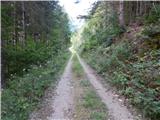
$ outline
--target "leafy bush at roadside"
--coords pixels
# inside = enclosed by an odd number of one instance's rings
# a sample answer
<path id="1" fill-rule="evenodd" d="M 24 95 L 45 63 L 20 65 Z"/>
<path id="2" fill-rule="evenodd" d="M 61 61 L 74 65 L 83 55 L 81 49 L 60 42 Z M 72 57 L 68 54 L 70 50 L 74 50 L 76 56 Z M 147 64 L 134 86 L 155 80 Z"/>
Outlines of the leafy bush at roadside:
<path id="1" fill-rule="evenodd" d="M 51 56 L 52 52 L 50 52 L 51 50 L 51 48 L 46 46 L 45 44 L 41 43 L 36 43 L 32 40 L 29 40 L 26 46 L 21 47 L 23 46 L 17 45 L 16 47 L 11 45 L 6 46 L 5 49 L 3 47 L 4 53 L 4 57 L 7 63 L 9 69 L 10 68 L 7 73 L 5 73 L 8 78 L 10 75 L 11 74 L 20 74 L 20 76 L 23 72 L 23 69 L 28 69 L 31 64 L 35 64 L 39 65 L 40 63 L 42 64 L 46 62 Z"/>
<path id="2" fill-rule="evenodd" d="M 108 83 L 108 81 L 113 85 L 119 90 L 121 94 L 125 95 L 133 105 L 137 106 L 142 112 L 145 116 L 149 116 L 152 120 L 158 120 L 160 116 L 160 88 L 159 90 L 160 84 L 158 72 L 158 60 L 159 50 L 150 50 L 146 51 L 143 57 L 144 58 L 139 58 L 141 56 L 137 56 L 138 58 L 136 60 L 132 52 L 132 49 L 129 44 L 124 41 L 120 43 L 116 45 L 117 44 L 112 44 L 110 47 L 106 48 L 100 47 L 96 49 L 88 51 L 90 53 L 86 53 L 86 51 L 85 50 L 82 54 L 83 56 L 92 67 L 97 70 L 97 72 L 104 76 Z M 148 62 L 147 60 L 148 57 Z"/>
<path id="3" fill-rule="evenodd" d="M 160 5 L 154 5 L 154 6 L 151 10 L 149 14 L 149 16 L 148 14 L 145 18 L 145 21 L 147 24 L 152 23 L 157 23 L 155 22 L 160 21 Z"/>
<path id="4" fill-rule="evenodd" d="M 5 120 L 26 120 L 31 112 L 33 110 L 40 100 L 40 98 L 44 95 L 44 91 L 49 87 L 51 83 L 54 85 L 59 75 L 59 72 L 64 68 L 65 64 L 66 61 L 69 55 L 67 54 L 61 53 L 49 61 L 47 61 L 43 64 L 45 65 L 32 65 L 30 69 L 21 77 L 17 76 L 12 76 L 12 78 L 10 78 L 8 85 L 8 87 L 3 90 L 2 93 L 2 119 Z"/>

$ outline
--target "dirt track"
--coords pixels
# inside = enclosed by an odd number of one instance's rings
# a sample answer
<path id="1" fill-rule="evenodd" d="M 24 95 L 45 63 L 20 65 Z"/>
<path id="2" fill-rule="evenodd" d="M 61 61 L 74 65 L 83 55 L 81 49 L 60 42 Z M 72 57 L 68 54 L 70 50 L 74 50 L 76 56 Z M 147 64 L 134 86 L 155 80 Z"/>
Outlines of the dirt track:
<path id="1" fill-rule="evenodd" d="M 108 89 L 104 87 L 100 81 L 101 77 L 97 75 L 95 71 L 88 66 L 78 55 L 78 58 L 84 70 L 87 75 L 90 82 L 94 87 L 96 90 L 98 94 L 109 110 L 109 114 L 112 118 L 110 119 L 119 120 L 134 120 L 136 119 L 132 114 L 127 108 L 127 107 L 123 105 L 123 103 L 118 100 L 115 96 L 115 94 L 112 90 L 108 90 Z"/>
<path id="2" fill-rule="evenodd" d="M 74 107 L 73 103 L 74 99 L 74 87 L 72 83 L 73 81 L 72 69 L 72 56 L 69 60 L 64 72 L 56 88 L 56 90 L 52 89 L 54 90 L 48 91 L 51 93 L 52 97 L 51 96 L 47 98 L 46 98 L 48 102 L 44 102 L 46 103 L 37 111 L 33 112 L 33 113 L 30 120 L 73 120 Z M 95 71 L 92 69 L 78 56 L 79 61 L 83 68 L 90 82 L 101 99 L 108 109 L 109 113 L 109 116 L 110 120 L 137 120 L 140 118 L 134 117 L 134 116 L 127 108 L 123 103 L 123 102 L 118 99 L 113 92 L 113 91 L 103 86 L 100 79 L 102 79 L 101 77 L 97 75 Z M 53 94 L 54 92 L 54 96 Z"/>
<path id="3" fill-rule="evenodd" d="M 72 59 L 71 57 L 65 69 L 64 74 L 63 74 L 61 79 L 58 85 L 56 90 L 56 94 L 55 98 L 53 102 L 53 106 L 54 112 L 52 116 L 51 115 L 51 120 L 54 119 L 70 119 L 72 118 L 73 104 L 73 87 L 71 82 L 72 78 L 72 63 L 71 59 Z"/>
<path id="4" fill-rule="evenodd" d="M 30 120 L 61 120 L 66 119 L 64 120 L 70 119 L 72 118 L 73 104 L 73 94 L 72 77 L 72 57 L 71 57 L 68 62 L 63 74 L 56 88 L 56 90 L 51 88 L 52 89 L 48 90 L 46 94 L 47 94 L 42 104 L 38 110 L 34 111 L 31 115 Z"/>

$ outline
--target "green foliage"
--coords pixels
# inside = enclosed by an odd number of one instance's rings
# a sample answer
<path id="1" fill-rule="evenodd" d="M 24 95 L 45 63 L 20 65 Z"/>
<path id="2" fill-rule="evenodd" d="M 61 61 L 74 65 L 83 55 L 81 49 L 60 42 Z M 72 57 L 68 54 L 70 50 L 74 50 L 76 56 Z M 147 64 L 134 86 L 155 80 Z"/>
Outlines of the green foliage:
<path id="1" fill-rule="evenodd" d="M 44 91 L 50 86 L 50 84 L 54 85 L 59 75 L 58 73 L 64 68 L 65 64 L 64 64 L 69 55 L 67 54 L 59 53 L 59 54 L 56 58 L 52 59 L 51 60 L 46 62 L 44 66 L 38 65 L 40 66 L 34 65 L 29 69 L 29 72 L 28 72 L 21 77 L 15 76 L 13 76 L 8 84 L 8 88 L 4 89 L 2 92 L 2 119 L 5 120 L 26 120 L 31 112 L 35 107 L 38 103 L 43 95 L 44 95 Z"/>
<path id="2" fill-rule="evenodd" d="M 93 120 L 105 120 L 107 117 L 106 108 L 102 101 L 100 99 L 95 92 L 96 91 L 88 90 L 87 91 L 84 97 L 84 101 L 83 103 L 84 107 L 88 108 L 86 109 L 91 109 L 92 111 L 90 115 L 90 119 Z"/>
<path id="3" fill-rule="evenodd" d="M 156 100 L 155 99 L 156 95 L 158 94 L 157 91 L 156 91 L 153 89 L 146 89 L 144 93 L 143 91 L 143 93 L 138 91 L 138 92 L 131 93 L 135 96 L 132 98 L 130 98 L 130 99 L 132 103 L 140 108 L 144 114 L 144 115 L 149 116 L 154 120 L 158 120 L 160 115 L 160 102 Z"/>
<path id="4" fill-rule="evenodd" d="M 14 9 L 12 5 L 12 7 L 9 5 L 7 5 L 3 6 L 2 4 L 1 9 L 1 19 L 2 17 L 1 22 L 4 24 L 0 24 L 3 26 L 1 27 L 6 29 L 2 29 L 2 33 L 3 33 L 1 37 L 4 38 L 1 40 L 8 40 L 6 39 L 11 40 L 11 32 L 13 29 L 12 25 L 13 21 L 13 20 L 10 16 L 10 11 L 13 11 Z"/>
<path id="5" fill-rule="evenodd" d="M 95 109 L 100 106 L 101 106 L 100 103 L 102 102 L 97 101 L 97 97 L 98 98 L 94 91 L 89 91 L 84 98 L 84 104 L 83 105 L 88 108 L 88 107 L 94 109 Z"/>
<path id="6" fill-rule="evenodd" d="M 117 56 L 119 60 L 124 61 L 128 59 L 129 59 L 130 55 L 130 48 L 129 43 L 121 42 L 123 43 L 120 43 L 116 46 L 112 45 L 114 46 L 112 46 L 113 50 L 110 50 L 113 52 L 114 56 Z"/>
<path id="7" fill-rule="evenodd" d="M 151 24 L 149 25 L 144 27 L 143 34 L 151 37 L 156 35 L 160 33 L 160 24 Z"/>
<path id="8" fill-rule="evenodd" d="M 126 87 L 126 89 L 123 89 L 121 92 L 122 94 L 129 97 L 133 97 L 133 93 L 135 93 L 135 90 L 131 87 Z"/>
<path id="9" fill-rule="evenodd" d="M 103 47 L 99 47 L 98 46 L 96 50 L 90 50 L 87 54 L 85 50 L 84 52 L 83 50 L 83 56 L 92 67 L 94 68 L 101 74 L 105 77 L 107 82 L 109 81 L 111 84 L 117 87 L 121 94 L 125 95 L 133 105 L 137 106 L 143 113 L 145 116 L 149 116 L 150 118 L 154 120 L 158 120 L 159 119 L 160 111 L 159 92 L 160 94 L 159 83 L 158 66 L 159 62 L 158 57 L 159 53 L 159 49 L 153 49 L 150 51 L 145 52 L 143 58 L 139 58 L 135 61 L 129 61 L 135 59 L 131 50 L 130 44 L 125 42 L 126 41 L 123 41 L 117 44 L 113 44 L 109 47 L 105 48 Z"/>
<path id="10" fill-rule="evenodd" d="M 133 105 L 137 106 L 141 110 L 145 116 L 149 116 L 153 120 L 158 120 L 160 117 L 160 97 L 159 66 L 159 56 L 160 24 L 160 7 L 159 3 L 155 2 L 144 2 L 144 5 L 147 5 L 149 7 L 137 11 L 137 4 L 140 8 L 142 0 L 136 3 L 130 2 L 124 2 L 125 10 L 123 11 L 125 21 L 125 25 L 132 23 L 132 22 L 139 23 L 144 20 L 145 25 L 141 35 L 138 30 L 136 30 L 130 33 L 127 32 L 123 34 L 120 34 L 126 31 L 118 25 L 119 21 L 118 18 L 119 16 L 114 8 L 117 4 L 113 2 L 112 4 L 102 1 L 94 6 L 90 16 L 91 16 L 83 30 L 82 35 L 84 41 L 81 47 L 83 48 L 82 55 L 93 68 L 97 70 L 97 72 L 104 76 L 107 82 L 109 81 L 111 84 L 117 87 L 121 94 L 125 95 Z M 138 28 L 137 26 L 133 26 L 133 29 Z M 88 101 L 89 106 L 92 102 Z M 139 33 L 139 37 L 135 35 Z M 130 8 L 132 5 L 132 11 Z M 148 13 L 144 13 L 147 11 L 148 9 Z"/>
<path id="11" fill-rule="evenodd" d="M 153 4 L 152 8 L 149 14 L 149 16 L 148 14 L 145 18 L 145 22 L 148 24 L 153 23 L 157 23 L 155 22 L 160 21 L 160 5 Z"/>
<path id="12" fill-rule="evenodd" d="M 4 54 L 4 58 L 7 62 L 8 67 L 10 68 L 7 74 L 13 74 L 18 73 L 16 74 L 21 74 L 23 73 L 23 69 L 28 69 L 31 64 L 42 64 L 46 62 L 46 60 L 50 58 L 53 53 L 49 52 L 51 51 L 50 47 L 47 47 L 45 44 L 41 43 L 36 43 L 30 40 L 26 45 L 27 46 L 22 47 L 21 45 L 16 45 L 16 47 L 11 45 L 6 46 L 3 50 Z"/>
<path id="13" fill-rule="evenodd" d="M 85 86 L 83 87 L 88 87 L 90 84 L 88 80 L 81 80 L 80 85 Z"/>
<path id="14" fill-rule="evenodd" d="M 36 64 L 42 64 L 50 58 L 57 55 L 58 52 L 63 50 L 67 48 L 69 44 L 70 31 L 69 24 L 69 20 L 67 14 L 63 10 L 63 8 L 59 5 L 57 1 L 45 1 L 37 2 L 39 1 L 26 2 L 12 1 L 8 2 L 3 0 L 1 9 L 2 11 L 2 58 L 3 56 L 2 64 L 3 70 L 2 74 L 5 74 L 3 79 L 6 79 L 5 85 L 8 81 L 7 79 L 13 74 L 22 75 L 24 70 L 27 70 L 31 65 Z M 24 10 L 25 12 L 24 17 L 23 14 Z M 25 10 L 21 9 L 24 7 Z"/>
<path id="15" fill-rule="evenodd" d="M 123 32 L 121 28 L 119 26 L 118 22 L 118 18 L 117 14 L 113 12 L 111 6 L 107 6 L 108 8 L 106 9 L 106 3 L 104 1 L 100 1 L 102 2 L 97 3 L 95 9 L 94 7 L 94 12 L 91 12 L 91 19 L 87 20 L 86 25 L 85 23 L 83 31 L 81 35 L 82 37 L 82 41 L 85 41 L 83 45 L 82 46 L 84 51 L 88 51 L 92 49 L 96 49 L 96 47 L 102 46 L 106 47 L 110 46 L 113 42 L 113 37 L 119 35 Z"/>
<path id="16" fill-rule="evenodd" d="M 64 67 L 68 54 L 67 47 L 68 49 L 70 35 L 69 20 L 67 14 L 63 10 L 63 9 L 58 3 L 58 1 L 21 1 L 3 1 L 1 10 L 2 18 L 2 66 L 3 84 L 4 88 L 2 92 L 2 120 L 27 120 L 29 115 L 38 103 L 43 95 L 45 90 L 52 84 L 54 84 L 58 76 L 58 72 Z"/>
<path id="17" fill-rule="evenodd" d="M 106 120 L 106 114 L 101 112 L 95 112 L 91 113 L 91 120 Z"/>
<path id="18" fill-rule="evenodd" d="M 125 87 L 127 87 L 128 80 L 126 75 L 124 73 L 118 72 L 114 71 L 116 72 L 113 72 L 113 77 L 111 81 L 113 84 L 117 85 L 118 88 L 125 89 Z"/>
<path id="19" fill-rule="evenodd" d="M 84 74 L 82 66 L 80 64 L 78 59 L 76 55 L 74 55 L 72 59 L 73 59 L 73 70 L 75 73 L 77 77 L 79 77 L 83 75 Z"/>
<path id="20" fill-rule="evenodd" d="M 105 105 L 104 104 L 100 99 L 95 92 L 96 91 L 90 90 L 89 89 L 86 93 L 86 95 L 84 97 L 84 104 L 83 102 L 84 107 L 88 108 L 93 110 L 93 112 L 92 112 L 90 117 L 92 117 L 89 119 L 93 120 L 97 120 L 102 119 L 100 120 L 105 120 L 107 116 L 106 109 Z"/>
<path id="21" fill-rule="evenodd" d="M 112 70 L 123 68 L 125 66 L 124 63 L 125 60 L 129 59 L 130 55 L 130 46 L 129 48 L 128 43 L 121 43 L 117 46 L 113 45 L 109 47 L 105 48 L 101 47 L 98 47 L 96 51 L 92 51 L 92 53 L 90 54 L 88 54 L 88 59 L 90 55 L 90 57 L 95 57 L 95 58 L 93 61 L 91 58 L 90 62 L 95 68 L 96 66 L 97 71 L 102 74 L 104 73 L 102 72 L 109 71 L 114 71 Z M 85 50 L 84 52 L 86 52 Z M 98 58 L 98 62 L 97 60 Z"/>

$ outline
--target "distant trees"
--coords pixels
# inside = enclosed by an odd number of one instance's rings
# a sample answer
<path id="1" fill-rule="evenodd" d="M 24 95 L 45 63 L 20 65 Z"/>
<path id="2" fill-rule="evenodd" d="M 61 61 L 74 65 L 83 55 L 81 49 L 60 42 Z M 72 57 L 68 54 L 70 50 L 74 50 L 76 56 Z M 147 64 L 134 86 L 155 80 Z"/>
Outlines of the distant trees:
<path id="1" fill-rule="evenodd" d="M 160 4 L 160 2 L 156 1 L 131 1 L 133 2 L 129 1 L 125 1 L 123 2 L 124 4 L 124 16 L 125 24 L 128 25 L 134 22 L 141 23 L 139 24 L 144 24 L 144 17 L 149 15 L 151 10 L 154 6 L 152 5 L 156 4 L 156 5 Z"/>
<path id="2" fill-rule="evenodd" d="M 68 46 L 70 34 L 69 26 L 69 22 L 67 14 L 63 11 L 63 8 L 59 5 L 57 1 L 3 1 L 1 2 L 2 28 L 1 26 L 2 35 L 1 33 L 2 45 L 2 74 L 3 78 L 2 79 L 4 82 L 4 79 L 9 77 L 12 74 L 21 74 L 23 69 L 28 67 L 28 65 L 36 63 L 44 62 L 52 54 L 56 55 L 60 50 L 66 48 Z M 39 57 L 41 56 L 37 54 L 42 54 L 45 56 Z"/>
<path id="3" fill-rule="evenodd" d="M 96 46 L 103 44 L 103 45 L 107 46 L 111 44 L 114 37 L 115 36 L 119 35 L 124 32 L 129 25 L 141 25 L 149 23 L 157 22 L 160 17 L 159 6 L 160 6 L 160 2 L 158 1 L 99 1 L 94 3 L 92 8 L 88 16 L 82 17 L 84 16 L 80 17 L 86 19 L 86 24 L 84 25 L 84 29 L 82 33 L 82 40 L 85 40 L 85 44 L 84 50 L 96 48 Z"/>
<path id="4" fill-rule="evenodd" d="M 142 24 L 144 22 L 143 19 L 144 17 L 149 15 L 150 13 L 148 12 L 152 10 L 151 9 L 155 6 L 153 5 L 157 5 L 160 4 L 160 2 L 156 1 L 112 1 L 110 2 L 111 4 L 111 8 L 117 13 L 119 20 L 119 22 L 120 26 L 125 27 L 123 26 L 128 25 L 134 22 L 138 22 Z"/>
<path id="5" fill-rule="evenodd" d="M 89 15 L 90 19 L 86 19 L 86 23 L 81 34 L 83 42 L 79 44 L 81 44 L 80 48 L 76 48 L 81 54 L 81 55 L 95 70 L 105 78 L 107 82 L 111 82 L 111 84 L 115 85 L 120 92 L 135 106 L 142 112 L 142 116 L 146 117 L 152 120 L 159 120 L 160 116 L 160 96 L 159 75 L 157 74 L 159 70 L 157 66 L 159 62 L 160 44 L 160 1 L 99 1 L 94 3 Z"/>

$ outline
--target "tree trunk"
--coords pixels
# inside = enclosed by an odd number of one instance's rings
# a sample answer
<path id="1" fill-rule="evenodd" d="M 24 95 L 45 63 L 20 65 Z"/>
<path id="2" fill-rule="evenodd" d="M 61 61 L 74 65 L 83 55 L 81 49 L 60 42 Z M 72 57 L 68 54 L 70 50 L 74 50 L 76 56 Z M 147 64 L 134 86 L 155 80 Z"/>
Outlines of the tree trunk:
<path id="1" fill-rule="evenodd" d="M 140 7 L 139 14 L 142 15 L 144 13 L 142 12 L 146 10 L 146 2 L 143 3 L 143 1 L 140 1 Z M 144 6 L 144 7 L 143 8 L 143 6 Z"/>
<path id="2" fill-rule="evenodd" d="M 119 22 L 120 26 L 124 28 L 125 27 L 124 18 L 124 1 L 119 1 Z"/>
<path id="3" fill-rule="evenodd" d="M 139 2 L 141 1 L 137 1 L 136 4 L 136 16 L 139 16 Z"/>
<path id="4" fill-rule="evenodd" d="M 15 47 L 17 43 L 17 40 L 16 35 L 17 37 L 16 32 L 16 1 L 14 1 L 14 15 L 13 13 L 14 17 L 13 15 L 14 21 L 14 26 L 13 39 L 13 43 Z"/>
<path id="5" fill-rule="evenodd" d="M 22 46 L 26 45 L 25 44 L 25 10 L 24 1 L 22 1 Z"/>

